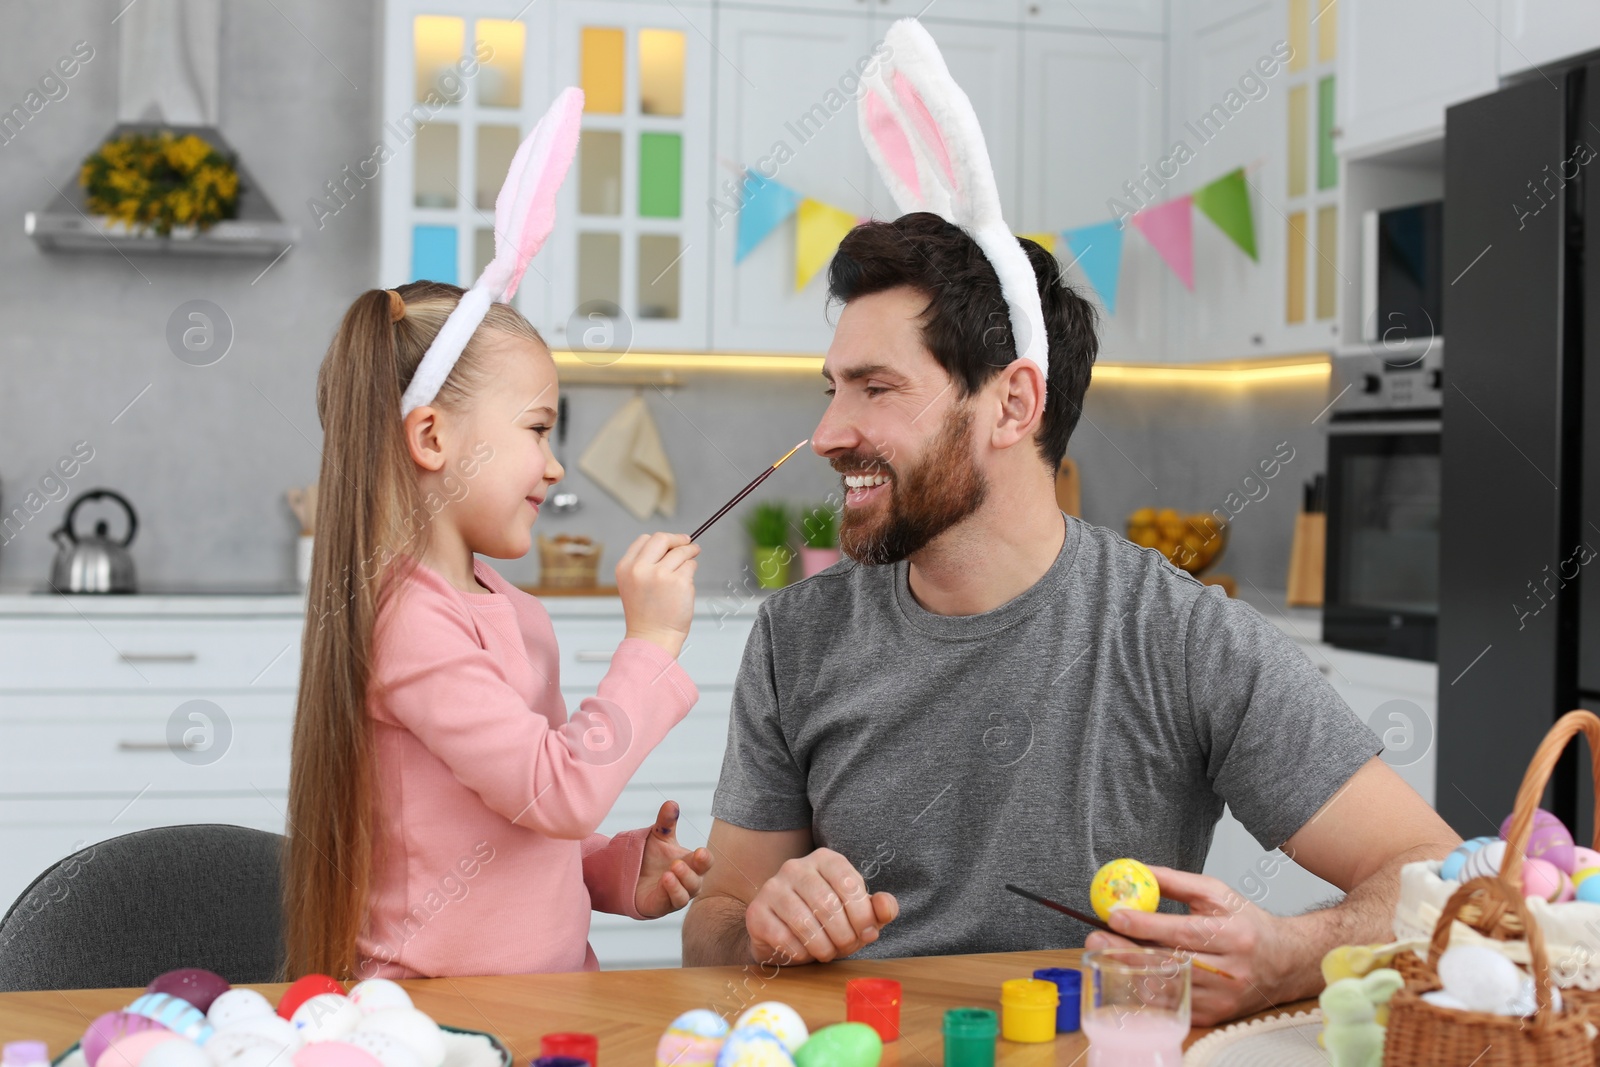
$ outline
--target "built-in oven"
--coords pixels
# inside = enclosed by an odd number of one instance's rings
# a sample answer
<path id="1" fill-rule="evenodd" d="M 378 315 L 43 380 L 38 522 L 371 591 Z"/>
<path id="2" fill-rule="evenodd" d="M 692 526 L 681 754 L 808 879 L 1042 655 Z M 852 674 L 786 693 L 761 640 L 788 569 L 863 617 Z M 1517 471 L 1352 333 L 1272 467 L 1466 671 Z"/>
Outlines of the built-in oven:
<path id="1" fill-rule="evenodd" d="M 1440 492 L 1440 418 L 1442 395 L 1442 340 L 1432 339 L 1421 344 L 1347 352 L 1334 356 L 1327 421 L 1327 503 L 1323 640 L 1337 647 L 1428 661 L 1436 660 L 1439 588 Z"/>

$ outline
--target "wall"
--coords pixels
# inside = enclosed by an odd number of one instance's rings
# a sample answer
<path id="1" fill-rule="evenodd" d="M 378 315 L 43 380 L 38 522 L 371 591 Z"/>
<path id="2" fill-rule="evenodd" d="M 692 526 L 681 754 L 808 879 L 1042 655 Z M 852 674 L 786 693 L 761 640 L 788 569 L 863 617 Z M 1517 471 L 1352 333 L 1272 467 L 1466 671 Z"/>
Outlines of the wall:
<path id="1" fill-rule="evenodd" d="M 124 492 L 141 512 L 135 557 L 146 585 L 262 585 L 290 581 L 296 528 L 282 493 L 318 477 L 320 434 L 314 403 L 315 373 L 328 339 L 348 300 L 376 275 L 376 195 L 356 200 L 318 232 L 304 205 L 342 166 L 366 152 L 378 120 L 377 4 L 318 5 L 309 0 L 278 0 L 274 5 L 227 5 L 224 9 L 221 128 L 282 214 L 302 227 L 302 241 L 269 270 L 265 261 L 124 260 L 120 255 L 44 255 L 21 233 L 21 214 L 44 206 L 111 125 L 115 112 L 117 2 L 17 7 L 0 42 L 0 104 L 19 102 L 30 84 L 79 39 L 93 44 L 96 57 L 0 153 L 0 202 L 4 327 L 0 332 L 0 503 L 11 504 L 80 439 L 91 443 L 95 456 L 71 484 L 74 492 L 102 485 Z M 1081 465 L 1085 517 L 1118 528 L 1132 509 L 1149 503 L 1203 511 L 1217 506 L 1279 441 L 1289 440 L 1297 454 L 1266 498 L 1241 512 L 1223 569 L 1268 591 L 1283 588 L 1297 485 L 1322 465 L 1323 443 L 1310 422 L 1326 401 L 1319 383 L 1237 390 L 1095 384 L 1071 451 Z M 583 509 L 540 519 L 541 530 L 591 533 L 607 545 L 603 575 L 635 534 L 653 528 L 690 529 L 774 458 L 812 431 L 825 403 L 821 380 L 786 378 L 702 378 L 671 394 L 645 390 L 680 481 L 677 515 L 640 525 L 568 463 Z M 164 337 L 172 310 L 196 297 L 217 302 L 233 322 L 234 341 L 226 357 L 210 367 L 191 367 L 173 356 Z M 66 505 L 53 502 L 0 552 L 0 586 L 42 585 Z M 699 575 L 703 593 L 726 593 L 744 581 L 745 539 L 736 513 L 708 533 Z M 577 385 L 569 390 L 571 459 L 629 394 L 629 390 Z M 762 492 L 798 502 L 822 499 L 838 486 L 828 465 L 802 455 Z M 535 581 L 535 558 L 496 564 L 515 581 Z"/>

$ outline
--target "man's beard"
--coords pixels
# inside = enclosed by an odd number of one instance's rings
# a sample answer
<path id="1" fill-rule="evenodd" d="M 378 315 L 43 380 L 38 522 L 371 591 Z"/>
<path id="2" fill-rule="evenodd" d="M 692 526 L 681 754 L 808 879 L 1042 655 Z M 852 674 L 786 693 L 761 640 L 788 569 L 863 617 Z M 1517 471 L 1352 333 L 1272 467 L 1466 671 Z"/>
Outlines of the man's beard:
<path id="1" fill-rule="evenodd" d="M 872 515 L 847 506 L 843 511 L 840 533 L 840 548 L 853 559 L 867 565 L 891 564 L 910 557 L 955 524 L 974 513 L 985 500 L 989 484 L 972 456 L 969 433 L 972 420 L 971 407 L 957 407 L 921 461 L 901 475 L 873 457 L 844 456 L 833 459 L 834 468 L 847 472 L 882 472 L 890 475 L 887 503 L 871 505 Z"/>

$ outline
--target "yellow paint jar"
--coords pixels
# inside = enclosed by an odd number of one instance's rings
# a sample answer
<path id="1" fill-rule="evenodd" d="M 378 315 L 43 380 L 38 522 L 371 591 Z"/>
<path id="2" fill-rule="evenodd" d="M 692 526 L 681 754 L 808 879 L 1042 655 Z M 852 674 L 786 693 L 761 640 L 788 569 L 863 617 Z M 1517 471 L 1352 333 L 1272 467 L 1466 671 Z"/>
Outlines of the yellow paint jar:
<path id="1" fill-rule="evenodd" d="M 1039 1043 L 1052 1041 L 1056 1035 L 1056 1012 L 1059 1002 L 1059 987 L 1053 982 L 1030 978 L 1003 981 L 1001 990 L 1002 1036 L 1005 1040 L 1020 1043 Z"/>

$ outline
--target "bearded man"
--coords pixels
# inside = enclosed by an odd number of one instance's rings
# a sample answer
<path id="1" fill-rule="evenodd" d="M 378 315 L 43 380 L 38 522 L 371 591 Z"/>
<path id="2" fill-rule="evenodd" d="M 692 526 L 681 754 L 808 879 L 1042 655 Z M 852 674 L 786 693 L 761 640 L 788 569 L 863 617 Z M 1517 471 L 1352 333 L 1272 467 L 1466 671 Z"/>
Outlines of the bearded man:
<path id="1" fill-rule="evenodd" d="M 1120 908 L 1111 921 L 1118 933 L 1184 949 L 1232 977 L 1194 970 L 1193 1018 L 1203 1026 L 1320 990 L 1319 959 L 1331 946 L 1388 940 L 1402 864 L 1446 855 L 1460 839 L 1378 756 L 1383 747 L 1297 647 L 1255 611 L 1113 533 L 1064 514 L 1055 504 L 1054 477 L 1080 413 L 1097 347 L 1093 309 L 1065 283 L 1054 256 L 1023 238 L 1044 306 L 1050 372 L 1017 355 L 997 275 L 968 233 L 935 214 L 862 224 L 845 237 L 829 269 L 830 297 L 843 304 L 823 371 L 830 402 L 810 442 L 844 480 L 841 544 L 848 559 L 763 601 L 742 660 L 708 844 L 716 860 L 684 922 L 684 963 L 780 966 L 832 960 L 1127 944 L 1004 891 L 1007 881 L 1083 906 L 1096 868 L 1119 856 L 1151 864 L 1165 899 L 1155 915 Z M 1299 916 L 1274 916 L 1200 873 L 1225 803 L 1256 839 L 1345 891 L 1341 901 Z"/>

